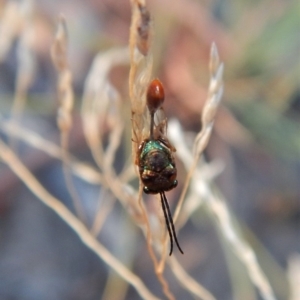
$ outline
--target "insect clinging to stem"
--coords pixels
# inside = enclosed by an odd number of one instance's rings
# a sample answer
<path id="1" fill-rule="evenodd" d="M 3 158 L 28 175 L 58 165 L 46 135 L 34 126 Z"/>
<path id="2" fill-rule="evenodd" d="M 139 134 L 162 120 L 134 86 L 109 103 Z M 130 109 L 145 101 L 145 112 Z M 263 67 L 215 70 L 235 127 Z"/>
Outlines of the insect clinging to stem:
<path id="1" fill-rule="evenodd" d="M 170 250 L 169 255 L 171 255 L 173 250 L 173 237 L 180 252 L 183 254 L 176 235 L 175 228 L 168 202 L 166 197 L 165 192 L 171 190 L 177 186 L 178 182 L 176 178 L 177 176 L 177 171 L 173 154 L 176 150 L 170 143 L 159 127 L 154 124 L 154 116 L 157 110 L 161 108 L 164 101 L 164 89 L 162 83 L 157 79 L 155 79 L 150 82 L 147 92 L 147 105 L 150 116 L 150 131 L 149 138 L 145 139 L 139 146 L 137 159 L 137 163 L 139 167 L 140 178 L 144 185 L 143 191 L 147 194 L 160 194 L 161 203 L 170 239 Z"/>

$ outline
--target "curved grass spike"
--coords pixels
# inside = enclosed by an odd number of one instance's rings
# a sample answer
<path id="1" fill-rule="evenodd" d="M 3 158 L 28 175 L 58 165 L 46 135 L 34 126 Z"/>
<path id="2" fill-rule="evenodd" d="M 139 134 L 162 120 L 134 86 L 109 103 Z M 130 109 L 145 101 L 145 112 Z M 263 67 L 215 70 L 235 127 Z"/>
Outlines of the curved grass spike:
<path id="1" fill-rule="evenodd" d="M 162 83 L 157 79 L 153 79 L 149 86 L 147 93 L 147 105 L 150 115 L 150 134 L 149 138 L 144 140 L 139 147 L 138 157 L 137 161 L 139 166 L 140 177 L 144 185 L 144 192 L 148 194 L 160 194 L 162 207 L 166 224 L 170 239 L 170 251 L 169 255 L 171 255 L 173 251 L 173 237 L 180 252 L 183 254 L 176 235 L 175 228 L 168 202 L 166 197 L 165 192 L 177 187 L 177 171 L 173 154 L 175 150 L 173 146 L 169 142 L 166 136 L 161 133 L 157 133 L 154 135 L 155 124 L 154 123 L 154 114 L 162 106 L 164 99 L 164 91 Z"/>

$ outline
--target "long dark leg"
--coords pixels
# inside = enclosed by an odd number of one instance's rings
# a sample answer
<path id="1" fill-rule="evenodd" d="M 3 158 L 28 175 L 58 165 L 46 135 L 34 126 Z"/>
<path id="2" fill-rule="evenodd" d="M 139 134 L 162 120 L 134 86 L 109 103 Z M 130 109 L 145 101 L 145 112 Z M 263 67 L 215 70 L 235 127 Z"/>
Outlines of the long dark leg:
<path id="1" fill-rule="evenodd" d="M 174 238 L 177 246 L 181 253 L 184 254 L 184 253 L 181 248 L 177 239 L 176 232 L 175 233 L 175 228 L 172 217 L 168 203 L 167 199 L 164 192 L 161 193 L 163 200 L 164 203 L 165 201 L 165 206 L 168 213 L 168 217 L 169 221 L 171 224 L 171 226 Z"/>
<path id="2" fill-rule="evenodd" d="M 160 194 L 161 198 L 161 202 L 162 206 L 165 219 L 170 239 L 170 251 L 169 255 L 171 256 L 173 249 L 173 240 L 172 233 L 169 222 L 168 215 L 167 215 L 165 203 L 164 198 L 164 194 L 162 191 Z"/>

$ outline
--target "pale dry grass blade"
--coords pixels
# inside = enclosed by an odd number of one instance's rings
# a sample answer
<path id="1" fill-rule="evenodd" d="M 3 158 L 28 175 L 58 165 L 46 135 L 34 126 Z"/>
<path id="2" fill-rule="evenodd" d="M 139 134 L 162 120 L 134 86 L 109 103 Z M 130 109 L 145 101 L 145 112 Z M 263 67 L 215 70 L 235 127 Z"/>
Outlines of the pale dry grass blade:
<path id="1" fill-rule="evenodd" d="M 33 15 L 32 16 L 33 8 L 33 2 L 29 0 L 25 0 L 20 7 L 23 21 L 22 27 L 23 27 L 18 41 L 17 48 L 17 75 L 15 85 L 15 97 L 13 102 L 11 115 L 12 117 L 12 122 L 19 123 L 21 118 L 22 113 L 26 104 L 28 90 L 30 87 L 34 78 L 36 66 L 35 57 L 33 49 L 33 43 L 35 42 L 36 36 L 34 27 L 32 23 Z M 15 141 L 11 140 L 10 142 L 13 147 L 15 147 Z"/>
<path id="2" fill-rule="evenodd" d="M 168 132 L 170 138 L 176 147 L 176 151 L 177 155 L 181 160 L 186 170 L 190 170 L 191 167 L 194 162 L 194 157 L 192 152 L 188 146 L 187 148 L 187 142 L 185 139 L 185 134 L 180 124 L 177 120 L 173 119 L 169 122 Z M 185 199 L 178 218 L 177 223 L 178 228 L 183 227 L 190 217 L 203 203 L 203 199 L 194 193 L 188 193 Z M 207 179 L 205 180 L 211 181 L 219 175 L 223 171 L 225 166 L 223 162 L 219 160 L 214 161 L 208 164 L 204 160 L 200 160 L 197 169 L 194 171 L 201 170 L 201 177 Z M 195 189 L 198 183 L 196 180 L 191 180 L 190 184 L 191 190 Z"/>
<path id="3" fill-rule="evenodd" d="M 99 204 L 96 210 L 96 214 L 90 231 L 95 237 L 98 236 L 104 224 L 106 219 L 113 208 L 115 203 L 115 198 L 111 196 L 107 190 L 103 188 L 102 188 L 100 192 L 99 198 L 98 202 Z"/>
<path id="4" fill-rule="evenodd" d="M 104 156 L 104 147 L 102 143 L 103 129 L 110 121 L 113 134 L 111 136 L 111 142 L 109 147 L 110 153 L 109 162 L 111 164 L 120 139 L 117 138 L 122 134 L 123 127 L 119 110 L 120 102 L 119 96 L 116 90 L 111 84 L 108 79 L 109 73 L 114 66 L 121 65 L 125 65 L 129 63 L 129 56 L 127 48 L 123 48 L 119 49 L 115 49 L 100 53 L 95 57 L 85 83 L 83 97 L 81 112 L 85 137 L 90 148 L 93 156 L 99 168 L 103 170 L 105 161 Z M 105 165 L 109 167 L 109 163 Z"/>
<path id="5" fill-rule="evenodd" d="M 61 147 L 55 144 L 47 139 L 32 131 L 27 129 L 23 126 L 3 120 L 0 115 L 0 125 L 1 131 L 22 141 L 30 146 L 46 153 L 51 157 L 62 160 L 63 158 L 63 152 Z M 95 184 L 97 185 L 102 182 L 102 175 L 96 170 L 91 166 L 83 162 L 79 161 L 69 153 L 70 163 L 70 167 L 74 175 L 91 184 Z"/>
<path id="6" fill-rule="evenodd" d="M 65 18 L 62 16 L 60 16 L 56 33 L 55 38 L 50 51 L 53 64 L 56 68 L 58 75 L 58 81 L 57 85 L 59 105 L 57 116 L 57 123 L 62 135 L 63 134 L 69 135 L 68 134 L 72 126 L 72 113 L 74 102 L 74 94 L 72 86 L 72 74 L 69 67 L 68 59 L 67 54 L 68 50 L 67 31 Z"/>
<path id="7" fill-rule="evenodd" d="M 70 161 L 70 167 L 74 175 L 91 184 L 95 184 L 96 185 L 101 184 L 103 188 L 110 189 L 113 194 L 123 205 L 128 213 L 133 219 L 137 225 L 141 227 L 145 232 L 146 228 L 144 215 L 141 211 L 137 200 L 138 196 L 135 190 L 129 185 L 124 183 L 125 181 L 118 178 L 107 173 L 102 174 L 93 167 L 88 164 L 79 161 L 69 153 Z M 2 131 L 7 134 L 16 137 L 32 147 L 42 151 L 46 153 L 50 156 L 57 159 L 63 159 L 63 155 L 61 147 L 60 147 L 30 130 L 16 124 L 12 124 L 0 118 L 0 125 Z M 103 220 L 98 222 L 102 223 Z"/>
<path id="8" fill-rule="evenodd" d="M 223 91 L 223 65 L 220 61 L 217 49 L 215 44 L 213 43 L 211 48 L 209 68 L 210 72 L 210 80 L 208 92 L 208 96 L 203 109 L 201 116 L 201 120 L 202 128 L 196 137 L 194 142 L 193 149 L 194 147 L 192 160 L 189 155 L 189 161 L 193 160 L 192 163 L 189 167 L 189 170 L 185 181 L 183 189 L 174 214 L 174 222 L 176 222 L 180 212 L 190 181 L 195 170 L 197 166 L 199 158 L 202 153 L 207 145 L 211 134 L 217 109 L 221 99 Z"/>
<path id="9" fill-rule="evenodd" d="M 224 199 L 217 195 L 214 195 L 207 191 L 208 196 L 206 203 L 208 207 L 216 218 L 217 222 L 216 223 L 223 236 L 229 243 L 233 251 L 240 260 L 245 266 L 247 270 L 249 276 L 252 282 L 257 288 L 262 298 L 266 300 L 276 300 L 275 296 L 271 286 L 268 280 L 260 266 L 258 262 L 255 254 L 253 250 L 249 245 L 237 232 L 234 227 L 230 213 Z"/>
<path id="10" fill-rule="evenodd" d="M 264 300 L 275 300 L 275 296 L 268 280 L 260 266 L 252 249 L 237 232 L 235 228 L 228 208 L 225 201 L 213 186 L 209 178 L 205 178 L 200 165 L 194 170 L 190 186 L 190 194 L 193 201 L 198 201 L 202 204 L 205 204 L 212 215 L 217 220 L 216 224 L 222 235 L 230 245 L 231 249 L 245 266 L 252 282 L 257 288 Z M 174 129 L 177 131 L 169 135 L 173 137 L 174 144 L 178 149 L 177 154 L 183 162 L 188 157 L 193 157 L 193 153 L 188 149 L 185 143 L 182 143 L 183 133 L 179 125 Z M 170 130 L 171 133 L 174 130 Z"/>
<path id="11" fill-rule="evenodd" d="M 113 166 L 117 149 L 119 148 L 124 127 L 121 115 L 121 100 L 117 91 L 112 85 L 109 80 L 109 74 L 112 68 L 119 65 L 127 65 L 129 62 L 128 48 L 119 48 L 100 53 L 96 56 L 93 62 L 85 83 L 81 113 L 83 124 L 84 134 L 94 159 L 99 169 L 102 173 L 104 178 L 103 183 L 105 187 L 112 189 L 113 193 L 121 202 L 125 206 L 134 204 L 126 194 L 122 193 L 123 185 L 115 173 Z M 104 221 L 105 216 L 102 211 L 98 211 L 93 222 L 92 229 L 95 234 L 99 231 Z M 108 133 L 108 145 L 105 150 L 103 142 L 103 137 Z M 105 206 L 109 209 L 110 203 Z"/>
<path id="12" fill-rule="evenodd" d="M 51 48 L 51 57 L 58 73 L 58 81 L 57 85 L 59 104 L 57 115 L 57 124 L 59 128 L 61 137 L 61 145 L 63 152 L 63 170 L 67 188 L 71 196 L 76 211 L 78 215 L 83 222 L 87 222 L 87 218 L 81 201 L 75 187 L 69 167 L 70 163 L 70 159 L 68 150 L 69 146 L 68 139 L 69 141 L 69 133 L 72 126 L 72 113 L 74 102 L 74 94 L 72 86 L 72 74 L 69 67 L 67 52 L 67 32 L 66 23 L 64 17 L 60 16 L 55 39 Z"/>
<path id="13" fill-rule="evenodd" d="M 126 65 L 129 61 L 128 48 L 122 48 L 120 49 L 114 49 L 103 53 L 99 53 L 95 58 L 85 83 L 81 113 L 82 117 L 85 137 L 90 148 L 94 159 L 102 173 L 103 179 L 102 183 L 104 187 L 111 191 L 114 196 L 118 199 L 138 225 L 143 228 L 144 218 L 138 205 L 136 200 L 137 196 L 136 192 L 116 175 L 113 169 L 113 162 L 115 158 L 115 153 L 120 143 L 124 125 L 120 111 L 120 98 L 116 90 L 109 81 L 109 73 L 112 68 L 117 65 Z M 103 135 L 109 133 L 109 143 L 105 150 L 102 141 Z M 102 131 L 105 126 L 107 128 L 107 132 Z"/>
<path id="14" fill-rule="evenodd" d="M 271 287 L 265 275 L 258 264 L 255 254 L 248 244 L 239 236 L 234 228 L 229 211 L 223 199 L 213 191 L 208 179 L 204 177 L 198 164 L 199 157 L 207 145 L 212 129 L 217 108 L 221 98 L 223 90 L 222 76 L 223 72 L 223 65 L 219 59 L 216 47 L 214 43 L 211 49 L 210 68 L 210 72 L 211 76 L 209 88 L 208 97 L 203 110 L 201 118 L 202 122 L 202 128 L 200 132 L 196 137 L 194 142 L 193 153 L 188 149 L 184 140 L 182 131 L 178 123 L 173 130 L 168 130 L 177 149 L 177 154 L 184 163 L 188 171 L 187 178 L 177 207 L 175 212 L 174 219 L 178 218 L 188 186 L 191 186 L 191 195 L 196 195 L 199 197 L 190 196 L 193 202 L 197 200 L 201 203 L 205 203 L 218 221 L 217 224 L 224 237 L 228 241 L 231 246 L 232 250 L 244 264 L 253 283 L 258 289 L 263 298 L 267 300 L 274 300 L 275 298 Z"/>
<path id="15" fill-rule="evenodd" d="M 210 76 L 210 80 L 208 92 L 208 96 L 202 111 L 201 118 L 202 129 L 196 137 L 194 143 L 194 156 L 199 157 L 202 153 L 207 145 L 210 137 L 218 107 L 223 93 L 223 73 L 224 65 L 220 61 L 217 49 L 215 44 L 213 42 L 211 49 L 209 66 Z"/>
<path id="16" fill-rule="evenodd" d="M 89 248 L 101 259 L 127 282 L 132 285 L 143 299 L 155 300 L 159 299 L 151 293 L 138 276 L 133 273 L 128 269 L 115 257 L 111 253 L 108 249 L 107 249 L 98 241 L 95 238 L 77 217 L 72 214 L 58 199 L 54 197 L 48 192 L 44 188 L 28 169 L 23 164 L 4 142 L 0 140 L 0 155 L 2 159 L 35 195 L 47 206 L 51 209 L 71 227 L 79 237 L 85 245 Z"/>
<path id="17" fill-rule="evenodd" d="M 129 158 L 128 158 L 126 163 L 124 164 L 124 168 L 122 170 L 119 175 L 120 180 L 127 183 L 136 178 L 135 166 L 132 163 L 131 157 Z"/>
<path id="18" fill-rule="evenodd" d="M 299 253 L 295 253 L 290 256 L 290 257 L 288 261 L 288 270 L 287 275 L 289 280 L 291 293 L 289 300 L 299 300 L 300 298 L 300 255 Z"/>
<path id="19" fill-rule="evenodd" d="M 114 178 L 101 173 L 89 164 L 79 161 L 74 157 L 70 155 L 69 167 L 77 177 L 91 184 L 97 185 L 101 184 L 104 189 L 109 189 L 111 185 L 111 189 L 116 198 L 118 198 L 127 210 L 127 211 L 139 226 L 143 226 L 143 221 L 136 201 L 137 193 L 128 185 L 124 183 L 116 177 Z M 1 131 L 9 135 L 16 137 L 32 147 L 42 151 L 54 158 L 62 160 L 63 158 L 63 151 L 60 147 L 32 131 L 16 124 L 12 124 L 3 120 L 0 115 L 0 125 Z"/>
<path id="20" fill-rule="evenodd" d="M 173 273 L 176 277 L 179 283 L 180 284 L 187 290 L 194 295 L 203 300 L 216 300 L 216 298 L 206 289 L 202 286 L 194 279 L 189 275 L 187 273 L 184 269 L 179 263 L 177 259 L 173 256 L 168 262 Z"/>
<path id="21" fill-rule="evenodd" d="M 104 291 L 102 295 L 101 299 L 107 299 L 126 300 L 126 295 L 129 287 L 128 283 L 117 276 L 115 272 L 111 271 L 109 275 L 106 283 Z"/>
<path id="22" fill-rule="evenodd" d="M 10 50 L 15 39 L 18 35 L 22 26 L 23 26 L 24 20 L 22 12 L 22 3 L 14 1 L 7 1 L 6 5 L 5 5 L 4 9 L 0 23 L 0 61 L 2 62 L 6 57 Z"/>
<path id="23" fill-rule="evenodd" d="M 109 100 L 109 105 L 108 109 L 113 111 L 112 113 L 106 112 L 104 119 L 103 111 L 99 111 L 99 116 L 104 123 L 105 117 L 107 121 L 107 125 L 109 133 L 108 142 L 108 146 L 104 149 L 98 147 L 103 147 L 102 142 L 98 145 L 94 144 L 90 144 L 91 150 L 95 159 L 98 163 L 98 167 L 102 169 L 105 178 L 113 177 L 117 176 L 113 168 L 113 165 L 116 158 L 116 152 L 119 147 L 122 140 L 122 135 L 124 128 L 124 124 L 121 120 L 120 107 L 120 99 L 119 95 L 115 89 L 108 83 L 106 83 L 108 90 L 109 96 L 104 97 Z M 103 203 L 102 207 L 98 211 L 95 217 L 92 229 L 94 234 L 98 234 L 100 231 L 103 223 L 108 215 L 108 213 L 113 207 L 115 202 L 115 198 L 110 196 L 108 200 L 103 198 Z M 101 157 L 103 153 L 102 161 L 98 161 Z M 101 130 L 96 134 L 101 135 Z M 108 191 L 104 191 L 105 194 Z M 90 137 L 94 140 L 94 138 Z"/>

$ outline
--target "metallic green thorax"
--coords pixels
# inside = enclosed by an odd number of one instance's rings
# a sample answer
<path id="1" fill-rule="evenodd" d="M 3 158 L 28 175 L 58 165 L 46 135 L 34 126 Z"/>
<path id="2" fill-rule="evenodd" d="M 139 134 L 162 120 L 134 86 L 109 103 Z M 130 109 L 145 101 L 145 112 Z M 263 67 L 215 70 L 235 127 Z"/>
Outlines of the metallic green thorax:
<path id="1" fill-rule="evenodd" d="M 155 140 L 146 140 L 140 145 L 139 150 L 139 170 L 142 181 L 144 185 L 144 189 L 145 193 L 150 193 L 154 194 L 170 190 L 177 186 L 177 182 L 176 178 L 177 172 L 174 159 L 172 153 L 172 149 L 167 140 L 160 139 Z"/>

